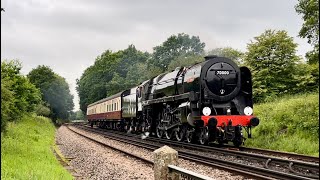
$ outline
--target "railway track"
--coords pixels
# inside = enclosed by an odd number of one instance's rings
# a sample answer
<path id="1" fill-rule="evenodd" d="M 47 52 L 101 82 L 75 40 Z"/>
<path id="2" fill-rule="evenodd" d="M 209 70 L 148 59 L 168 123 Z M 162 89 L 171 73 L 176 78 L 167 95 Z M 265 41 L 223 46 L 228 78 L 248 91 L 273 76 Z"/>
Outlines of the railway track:
<path id="1" fill-rule="evenodd" d="M 218 148 L 185 143 L 167 140 L 165 139 L 159 139 L 150 137 L 145 140 L 141 140 L 140 136 L 118 132 L 108 132 L 95 128 L 94 129 L 84 126 L 76 126 L 81 129 L 99 134 L 103 134 L 105 137 L 125 143 L 130 144 L 147 149 L 152 150 L 152 151 L 164 145 L 164 144 L 176 147 L 179 153 L 179 157 L 211 166 L 229 171 L 249 177 L 259 179 L 319 179 L 319 164 L 288 159 L 278 158 L 278 157 L 249 153 L 241 151 L 237 151 Z M 264 167 L 259 167 L 243 164 L 209 156 L 207 155 L 213 153 L 225 156 L 233 156 L 237 158 L 247 159 L 264 162 Z M 275 170 L 270 166 L 278 166 L 276 165 L 282 166 L 283 171 Z M 205 150 L 205 154 L 199 153 L 195 153 L 195 151 L 202 151 Z"/>
<path id="2" fill-rule="evenodd" d="M 296 160 L 306 162 L 315 163 L 319 164 L 319 157 L 310 156 L 299 154 L 286 152 L 276 151 L 265 149 L 255 148 L 243 147 L 237 148 L 233 146 L 228 145 L 220 146 L 216 145 L 216 144 L 212 146 L 205 146 L 197 144 L 191 144 L 183 142 L 174 141 L 174 140 L 161 139 L 153 137 L 149 137 L 145 140 L 148 140 L 171 145 L 184 147 L 186 148 L 190 147 L 193 148 L 197 148 L 198 151 L 208 151 L 213 150 L 217 152 L 227 153 L 228 152 L 232 151 L 237 151 L 250 153 L 257 154 L 266 155 L 266 157 L 273 156 L 276 158 L 278 157 L 285 158 L 292 160 Z M 133 134 L 129 134 L 122 132 L 116 131 L 112 131 L 111 129 L 111 132 L 127 136 L 139 138 L 141 137 L 141 135 Z M 105 132 L 105 130 L 97 128 L 96 129 L 100 131 Z M 86 126 L 86 127 L 91 128 L 90 126 Z"/>
<path id="3" fill-rule="evenodd" d="M 304 161 L 309 162 L 315 162 L 319 163 L 319 157 L 309 156 L 300 154 L 292 153 L 277 151 L 269 150 L 265 149 L 253 148 L 245 147 L 241 147 L 240 150 L 243 151 L 257 153 L 261 154 L 270 155 L 278 157 L 286 157 L 292 159 Z"/>

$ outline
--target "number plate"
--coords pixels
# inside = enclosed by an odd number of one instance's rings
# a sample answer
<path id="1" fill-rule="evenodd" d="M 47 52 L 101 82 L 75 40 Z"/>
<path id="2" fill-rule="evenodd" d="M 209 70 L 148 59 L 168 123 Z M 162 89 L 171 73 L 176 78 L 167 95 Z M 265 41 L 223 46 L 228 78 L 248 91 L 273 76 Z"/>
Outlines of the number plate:
<path id="1" fill-rule="evenodd" d="M 231 73 L 228 71 L 224 71 L 218 70 L 217 72 L 216 70 L 216 75 L 229 75 Z"/>

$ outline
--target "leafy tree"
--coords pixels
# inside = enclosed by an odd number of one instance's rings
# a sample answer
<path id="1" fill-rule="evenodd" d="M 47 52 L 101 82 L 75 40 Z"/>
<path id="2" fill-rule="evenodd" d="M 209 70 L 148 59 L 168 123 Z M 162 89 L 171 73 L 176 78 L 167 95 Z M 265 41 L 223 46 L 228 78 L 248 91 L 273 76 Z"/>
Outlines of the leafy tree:
<path id="1" fill-rule="evenodd" d="M 215 55 L 223 57 L 226 57 L 231 59 L 237 63 L 238 65 L 242 65 L 243 63 L 244 53 L 236 49 L 234 49 L 230 47 L 226 47 L 222 48 L 216 48 L 209 51 L 208 52 L 207 54 L 210 55 Z"/>
<path id="2" fill-rule="evenodd" d="M 146 52 L 142 52 L 136 49 L 134 45 L 133 46 L 132 44 L 128 46 L 128 48 L 122 51 L 121 52 L 121 56 L 116 72 L 122 77 L 127 77 L 127 73 L 129 68 L 138 63 L 144 63 L 150 58 L 150 54 Z"/>
<path id="3" fill-rule="evenodd" d="M 190 37 L 188 34 L 180 33 L 177 36 L 175 35 L 170 36 L 162 45 L 154 47 L 153 50 L 154 50 L 153 57 L 153 61 L 151 65 L 154 66 L 160 67 L 163 73 L 167 69 L 168 65 L 175 59 L 180 56 L 201 55 L 205 52 L 204 51 L 205 43 L 201 42 L 199 38 L 199 37 L 194 36 Z"/>
<path id="4" fill-rule="evenodd" d="M 56 119 L 67 119 L 74 106 L 73 101 L 73 97 L 70 93 L 69 87 L 65 79 L 57 75 L 55 75 L 55 79 L 50 83 L 50 87 L 49 85 L 48 88 L 44 89 L 44 100 L 49 104 L 52 111 L 51 117 L 55 120 Z"/>
<path id="5" fill-rule="evenodd" d="M 312 45 L 314 49 L 306 54 L 307 60 L 308 58 L 309 63 L 318 63 L 319 61 L 319 0 L 298 0 L 298 4 L 295 7 L 297 13 L 302 15 L 304 22 L 301 29 L 300 28 L 299 36 L 303 38 L 307 38 L 308 39 L 308 43 Z"/>
<path id="6" fill-rule="evenodd" d="M 6 121 L 14 121 L 18 120 L 26 113 L 33 112 L 38 103 L 41 101 L 41 97 L 40 92 L 32 83 L 30 83 L 29 79 L 24 76 L 20 73 L 22 66 L 20 62 L 16 60 L 13 60 L 8 62 L 4 60 L 1 64 L 1 131 L 3 131 L 6 125 Z"/>
<path id="7" fill-rule="evenodd" d="M 35 110 L 36 114 L 40 116 L 50 117 L 51 111 L 48 104 L 44 102 L 43 102 L 39 104 L 38 104 Z"/>
<path id="8" fill-rule="evenodd" d="M 148 68 L 146 64 L 142 63 L 137 63 L 128 68 L 128 71 L 126 79 L 126 89 L 131 88 L 145 81 L 146 80 L 150 79 L 153 75 L 149 69 Z"/>
<path id="9" fill-rule="evenodd" d="M 1 77 L 1 133 L 6 127 L 7 122 L 10 118 L 11 110 L 12 109 L 14 108 L 14 99 L 13 92 L 9 90 L 10 86 L 11 86 L 10 82 L 6 79 L 2 79 Z"/>
<path id="10" fill-rule="evenodd" d="M 318 64 L 307 64 L 303 62 L 299 62 L 295 67 L 294 73 L 295 71 L 294 80 L 296 85 L 293 90 L 294 93 L 297 93 L 310 92 L 318 90 L 319 86 L 319 75 Z"/>
<path id="11" fill-rule="evenodd" d="M 44 97 L 44 90 L 48 88 L 53 81 L 54 81 L 56 77 L 55 74 L 51 68 L 47 66 L 41 65 L 40 65 L 36 68 L 32 69 L 32 70 L 27 76 L 33 84 L 35 84 L 40 89 L 42 93 L 42 97 Z"/>
<path id="12" fill-rule="evenodd" d="M 118 52 L 114 53 L 108 49 L 101 55 L 97 57 L 94 64 L 86 69 L 82 75 L 80 79 L 77 79 L 77 87 L 76 87 L 80 100 L 80 109 L 86 114 L 86 109 L 88 105 L 96 101 L 106 97 L 108 93 L 108 89 L 107 88 L 106 83 L 112 80 L 114 74 L 121 59 L 122 52 Z"/>
<path id="13" fill-rule="evenodd" d="M 76 113 L 76 119 L 79 120 L 84 120 L 84 118 L 85 118 L 83 113 L 81 110 L 77 111 L 76 111 L 75 115 Z"/>
<path id="14" fill-rule="evenodd" d="M 163 71 L 161 70 L 163 69 L 157 66 L 151 66 L 147 64 L 147 71 L 146 73 L 148 77 L 148 78 L 144 80 L 146 80 L 156 76 L 162 73 Z"/>
<path id="15" fill-rule="evenodd" d="M 203 56 L 196 55 L 193 55 L 189 56 L 181 56 L 177 57 L 173 62 L 172 60 L 168 67 L 169 72 L 170 71 L 173 70 L 178 67 L 185 66 L 183 67 L 188 66 L 204 61 L 204 60 Z"/>
<path id="16" fill-rule="evenodd" d="M 71 112 L 69 119 L 72 120 L 84 120 L 85 118 L 83 112 L 80 110 L 79 110 L 75 112 Z"/>
<path id="17" fill-rule="evenodd" d="M 110 96 L 115 94 L 121 91 L 122 90 L 126 89 L 127 85 L 127 84 L 126 80 L 117 73 L 115 72 L 111 81 L 106 83 L 106 88 L 108 89 L 108 93 L 107 96 Z"/>
<path id="18" fill-rule="evenodd" d="M 293 42 L 293 38 L 288 36 L 286 31 L 267 30 L 259 36 L 254 38 L 254 41 L 251 41 L 247 46 L 247 52 L 244 61 L 246 65 L 250 68 L 252 72 L 253 82 L 253 92 L 255 100 L 258 101 L 264 100 L 268 96 L 272 96 L 281 94 L 286 93 L 291 90 L 295 86 L 293 82 L 294 74 L 294 70 L 295 64 L 299 59 L 296 54 L 296 50 L 297 44 Z"/>
<path id="19" fill-rule="evenodd" d="M 42 94 L 42 98 L 48 105 L 48 107 L 52 110 L 50 115 L 54 121 L 59 118 L 62 119 L 67 119 L 74 106 L 73 101 L 73 97 L 70 93 L 69 87 L 65 79 L 57 74 L 53 72 L 53 70 L 47 66 L 39 66 L 28 73 L 28 77 L 32 83 L 33 83 L 40 89 Z"/>
<path id="20" fill-rule="evenodd" d="M 146 52 L 142 52 L 136 49 L 134 45 L 129 45 L 127 49 L 118 51 L 119 52 L 106 51 L 96 58 L 94 65 L 93 65 L 86 69 L 79 80 L 77 80 L 77 89 L 80 99 L 80 109 L 85 113 L 88 105 L 98 100 L 114 94 L 126 89 L 128 89 L 138 84 L 139 78 L 137 80 L 133 73 L 139 77 L 145 77 L 145 75 L 150 73 L 144 71 L 148 69 L 143 65 L 150 60 L 150 54 Z M 139 70 L 139 68 L 143 68 L 145 70 Z M 129 72 L 132 75 L 128 75 Z"/>

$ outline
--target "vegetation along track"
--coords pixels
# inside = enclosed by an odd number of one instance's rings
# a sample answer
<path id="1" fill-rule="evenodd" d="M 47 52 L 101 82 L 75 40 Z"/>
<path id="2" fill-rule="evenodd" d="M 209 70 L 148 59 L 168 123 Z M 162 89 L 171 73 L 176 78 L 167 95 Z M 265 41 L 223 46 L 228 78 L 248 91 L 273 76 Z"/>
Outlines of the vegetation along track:
<path id="1" fill-rule="evenodd" d="M 258 154 L 244 152 L 212 147 L 165 140 L 166 139 L 158 139 L 150 137 L 145 140 L 136 137 L 139 135 L 128 134 L 117 132 L 106 132 L 101 129 L 86 127 L 88 126 L 76 126 L 79 128 L 96 133 L 105 135 L 108 138 L 152 150 L 154 150 L 166 144 L 171 146 L 178 150 L 179 154 L 179 157 L 194 161 L 211 166 L 237 173 L 248 177 L 268 179 L 276 178 L 277 179 L 319 179 L 319 164 L 275 157 Z"/>

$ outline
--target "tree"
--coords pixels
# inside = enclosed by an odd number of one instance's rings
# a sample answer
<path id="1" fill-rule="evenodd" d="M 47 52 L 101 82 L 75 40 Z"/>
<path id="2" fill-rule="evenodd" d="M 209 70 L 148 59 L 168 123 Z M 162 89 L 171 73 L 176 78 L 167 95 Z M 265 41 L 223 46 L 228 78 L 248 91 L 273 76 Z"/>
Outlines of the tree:
<path id="1" fill-rule="evenodd" d="M 40 103 L 41 99 L 40 91 L 31 83 L 30 83 L 29 79 L 22 75 L 21 75 L 20 71 L 22 67 L 21 63 L 17 60 L 10 61 L 3 61 L 1 64 L 1 131 L 5 130 L 6 122 L 9 121 L 16 121 L 20 119 L 25 113 L 33 112 L 36 106 Z"/>
<path id="2" fill-rule="evenodd" d="M 76 116 L 76 120 L 84 120 L 85 117 L 84 116 L 83 112 L 80 110 L 75 112 Z"/>
<path id="3" fill-rule="evenodd" d="M 88 105 L 96 101 L 106 97 L 108 93 L 108 90 L 106 86 L 106 83 L 112 80 L 114 74 L 121 59 L 122 51 L 113 53 L 112 51 L 108 50 L 97 57 L 94 64 L 86 69 L 80 78 L 81 79 L 77 79 L 77 87 L 76 87 L 80 100 L 80 109 L 86 114 L 86 109 Z"/>
<path id="4" fill-rule="evenodd" d="M 244 53 L 236 49 L 234 49 L 230 47 L 226 47 L 222 48 L 217 48 L 213 49 L 206 54 L 211 55 L 215 55 L 223 57 L 229 58 L 235 62 L 239 65 L 242 65 L 243 63 Z"/>
<path id="5" fill-rule="evenodd" d="M 309 63 L 318 63 L 319 61 L 319 0 L 298 0 L 298 4 L 295 7 L 295 9 L 298 14 L 302 14 L 302 19 L 303 17 L 304 22 L 301 29 L 300 28 L 299 36 L 303 38 L 307 38 L 308 39 L 308 43 L 312 45 L 314 49 L 306 54 L 306 58 L 308 59 Z"/>
<path id="6" fill-rule="evenodd" d="M 12 112 L 11 111 L 14 107 L 14 99 L 13 92 L 9 90 L 11 85 L 10 82 L 6 79 L 2 79 L 1 77 L 1 133 L 6 127 L 7 121 L 10 120 Z"/>
<path id="7" fill-rule="evenodd" d="M 54 121 L 59 118 L 62 119 L 67 119 L 74 106 L 73 101 L 73 97 L 70 93 L 69 86 L 64 78 L 53 72 L 51 68 L 47 66 L 40 66 L 40 65 L 36 68 L 31 70 L 27 76 L 33 84 L 41 90 L 43 102 L 44 100 L 51 110 L 51 117 Z"/>
<path id="8" fill-rule="evenodd" d="M 146 72 L 147 68 L 145 68 L 140 64 L 145 64 L 151 58 L 149 53 L 140 51 L 136 49 L 134 45 L 129 45 L 127 49 L 118 51 L 119 52 L 113 52 L 109 50 L 105 51 L 102 55 L 97 57 L 94 64 L 85 70 L 81 77 L 77 82 L 77 89 L 80 99 L 80 109 L 85 113 L 88 105 L 96 101 L 119 92 L 130 88 L 138 84 L 138 79 L 134 76 L 143 77 L 149 72 Z M 128 74 L 130 70 L 131 75 Z M 144 68 L 140 70 L 139 68 Z"/>
<path id="9" fill-rule="evenodd" d="M 126 82 L 126 89 L 131 88 L 141 83 L 146 80 L 150 79 L 152 76 L 150 69 L 148 69 L 146 64 L 144 63 L 137 63 L 128 68 L 128 71 L 127 76 L 125 80 Z"/>
<path id="10" fill-rule="evenodd" d="M 319 87 L 319 69 L 318 64 L 308 64 L 303 62 L 299 62 L 295 67 L 294 73 L 295 71 L 294 80 L 296 85 L 293 90 L 294 93 L 299 93 L 308 92 L 317 91 Z"/>
<path id="11" fill-rule="evenodd" d="M 286 31 L 267 30 L 259 36 L 254 38 L 254 40 L 247 44 L 247 52 L 245 56 L 244 63 L 251 69 L 253 80 L 253 92 L 255 101 L 261 101 L 270 96 L 286 93 L 291 89 L 294 88 L 294 70 L 295 64 L 299 59 L 296 54 L 296 50 L 297 44 L 293 42 L 293 38 L 288 36 Z"/>
<path id="12" fill-rule="evenodd" d="M 127 73 L 129 68 L 138 63 L 144 63 L 149 59 L 151 55 L 148 53 L 137 50 L 133 44 L 130 44 L 127 49 L 121 51 L 121 55 L 120 60 L 118 63 L 117 69 L 116 71 L 120 76 L 124 78 L 127 77 Z"/>
<path id="13" fill-rule="evenodd" d="M 51 106 L 47 103 L 45 102 L 41 102 L 43 103 L 38 104 L 35 110 L 35 113 L 39 116 L 51 117 L 50 116 L 51 112 L 50 108 L 47 107 Z"/>
<path id="14" fill-rule="evenodd" d="M 54 120 L 57 119 L 64 119 L 64 120 L 68 118 L 70 113 L 73 109 L 74 105 L 73 102 L 73 97 L 70 93 L 69 87 L 67 83 L 64 78 L 56 74 L 55 78 L 45 90 L 44 88 L 44 100 L 49 104 L 52 111 L 52 115 L 51 116 Z"/>
<path id="15" fill-rule="evenodd" d="M 127 88 L 127 84 L 126 80 L 117 73 L 115 72 L 113 76 L 112 80 L 106 83 L 106 88 L 108 91 L 107 96 L 110 96 L 115 94 L 121 91 L 126 89 Z"/>
<path id="16" fill-rule="evenodd" d="M 183 67 L 181 66 L 185 67 L 188 66 L 204 61 L 204 58 L 202 56 L 196 55 L 192 55 L 188 56 L 182 56 L 178 57 L 168 65 L 168 69 L 169 71 L 173 70 L 178 67 Z"/>
<path id="17" fill-rule="evenodd" d="M 204 51 L 205 43 L 201 42 L 199 38 L 199 37 L 194 36 L 190 37 L 188 34 L 180 33 L 177 36 L 175 35 L 170 36 L 162 45 L 154 47 L 153 60 L 151 66 L 156 66 L 161 68 L 163 73 L 167 69 L 168 65 L 176 58 L 180 56 L 201 55 L 202 55 Z"/>

